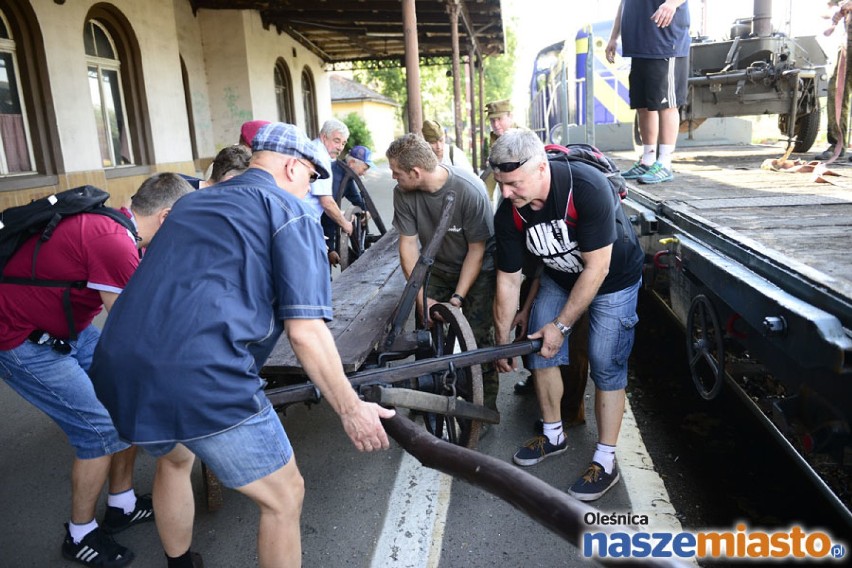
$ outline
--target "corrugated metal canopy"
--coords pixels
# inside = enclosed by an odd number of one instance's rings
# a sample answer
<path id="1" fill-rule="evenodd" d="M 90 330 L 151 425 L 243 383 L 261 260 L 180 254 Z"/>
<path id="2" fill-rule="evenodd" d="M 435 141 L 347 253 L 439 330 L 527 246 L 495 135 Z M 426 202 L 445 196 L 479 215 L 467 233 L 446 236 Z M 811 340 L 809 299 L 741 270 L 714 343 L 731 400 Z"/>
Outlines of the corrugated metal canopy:
<path id="1" fill-rule="evenodd" d="M 289 34 L 329 64 L 364 61 L 401 61 L 404 55 L 404 44 L 401 0 L 190 0 L 194 9 L 252 9 L 258 11 L 264 25 Z M 459 41 L 462 55 L 468 52 L 472 36 L 482 56 L 497 55 L 504 51 L 504 39 L 500 0 L 459 0 L 461 11 L 459 22 Z M 416 0 L 417 27 L 420 57 L 450 57 L 452 53 L 450 20 L 447 7 L 450 0 Z"/>

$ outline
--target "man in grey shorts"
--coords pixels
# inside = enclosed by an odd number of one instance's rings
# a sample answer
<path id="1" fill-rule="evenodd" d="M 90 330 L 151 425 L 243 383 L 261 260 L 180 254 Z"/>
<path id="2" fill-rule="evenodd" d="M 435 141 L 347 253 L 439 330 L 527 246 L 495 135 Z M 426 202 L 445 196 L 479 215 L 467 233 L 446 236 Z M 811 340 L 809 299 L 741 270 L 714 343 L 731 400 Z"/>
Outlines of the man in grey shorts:
<path id="1" fill-rule="evenodd" d="M 251 165 L 244 174 L 182 198 L 173 209 L 108 319 L 94 356 L 91 375 L 99 398 L 109 412 L 122 439 L 136 443 L 158 459 L 153 496 L 157 527 L 170 568 L 192 568 L 198 564 L 190 550 L 194 512 L 190 476 L 195 455 L 204 461 L 226 487 L 233 488 L 252 499 L 259 506 L 258 563 L 262 566 L 297 566 L 301 560 L 300 517 L 305 485 L 281 422 L 266 395 L 260 371 L 284 330 L 302 367 L 340 418 L 343 426 L 357 450 L 371 451 L 389 447 L 380 419 L 392 416 L 394 412 L 360 400 L 345 375 L 334 341 L 325 322 L 332 319 L 330 283 L 320 222 L 303 203 L 310 181 L 329 176 L 316 147 L 298 127 L 274 122 L 261 128 L 253 140 Z"/>
<path id="2" fill-rule="evenodd" d="M 640 136 L 643 144 L 643 156 L 628 170 L 622 174 L 625 179 L 632 179 L 644 184 L 652 184 L 671 181 L 673 177 L 671 162 L 676 143 L 680 120 L 679 107 L 686 103 L 690 38 L 689 34 L 690 18 L 687 0 L 622 0 L 619 5 L 606 51 L 606 58 L 610 63 L 614 63 L 619 34 L 622 38 L 622 56 L 632 58 L 629 85 L 630 105 L 638 111 Z M 659 142 L 659 155 L 656 149 Z"/>

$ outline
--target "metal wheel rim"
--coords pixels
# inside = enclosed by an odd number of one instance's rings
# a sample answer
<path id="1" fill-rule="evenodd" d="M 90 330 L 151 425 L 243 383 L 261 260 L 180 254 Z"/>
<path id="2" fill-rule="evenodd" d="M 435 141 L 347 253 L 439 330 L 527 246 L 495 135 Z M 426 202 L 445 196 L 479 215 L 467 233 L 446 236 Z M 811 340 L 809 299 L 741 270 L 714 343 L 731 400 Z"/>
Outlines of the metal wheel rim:
<path id="1" fill-rule="evenodd" d="M 706 400 L 711 400 L 717 397 L 723 385 L 725 356 L 722 330 L 717 313 L 711 301 L 707 296 L 700 294 L 692 299 L 687 319 L 686 334 L 688 361 L 693 382 L 700 396 Z M 704 380 L 709 376 L 711 381 Z"/>
<path id="2" fill-rule="evenodd" d="M 439 315 L 444 321 L 433 320 L 432 331 L 434 356 L 439 357 L 452 351 L 451 346 L 457 343 L 462 352 L 476 349 L 476 343 L 472 330 L 461 310 L 448 303 L 439 303 L 432 306 L 429 316 Z M 480 421 L 460 419 L 439 414 L 425 413 L 424 420 L 427 430 L 435 436 L 443 438 L 452 443 L 474 449 L 478 442 L 481 425 Z M 482 405 L 484 400 L 481 365 L 476 365 L 463 369 L 457 369 L 456 387 L 458 396 L 466 401 Z"/>
<path id="3" fill-rule="evenodd" d="M 337 251 L 340 258 L 340 265 L 341 271 L 346 269 L 349 266 L 363 253 L 366 234 L 364 230 L 360 219 L 363 212 L 361 208 L 356 206 L 350 206 L 344 213 L 345 219 L 353 219 L 353 231 L 352 236 L 347 235 L 340 226 L 338 228 Z"/>

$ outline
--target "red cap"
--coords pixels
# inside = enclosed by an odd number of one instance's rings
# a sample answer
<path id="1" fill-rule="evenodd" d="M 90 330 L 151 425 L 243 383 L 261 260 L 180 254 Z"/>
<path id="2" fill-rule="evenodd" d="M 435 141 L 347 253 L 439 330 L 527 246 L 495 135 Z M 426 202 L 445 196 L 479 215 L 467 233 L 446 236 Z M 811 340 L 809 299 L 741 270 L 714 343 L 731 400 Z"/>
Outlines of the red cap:
<path id="1" fill-rule="evenodd" d="M 263 120 L 253 120 L 244 123 L 241 128 L 240 138 L 239 143 L 248 147 L 251 148 L 252 144 L 252 141 L 259 130 L 264 126 L 271 123 L 269 121 Z"/>

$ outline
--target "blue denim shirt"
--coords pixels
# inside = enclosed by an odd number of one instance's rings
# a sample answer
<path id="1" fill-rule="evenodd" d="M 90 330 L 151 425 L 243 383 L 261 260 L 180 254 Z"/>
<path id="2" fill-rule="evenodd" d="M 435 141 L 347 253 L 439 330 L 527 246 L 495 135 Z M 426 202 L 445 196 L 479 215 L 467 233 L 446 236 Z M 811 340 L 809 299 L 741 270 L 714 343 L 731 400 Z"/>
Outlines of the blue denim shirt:
<path id="1" fill-rule="evenodd" d="M 324 244 L 319 222 L 297 198 L 277 187 L 271 175 L 254 167 L 240 176 L 180 199 L 153 240 L 141 265 L 111 310 L 90 371 L 99 397 L 109 411 L 122 438 L 134 443 L 190 440 L 219 432 L 242 422 L 268 405 L 259 372 L 283 331 L 283 321 L 290 318 L 332 319 L 330 285 Z"/>

